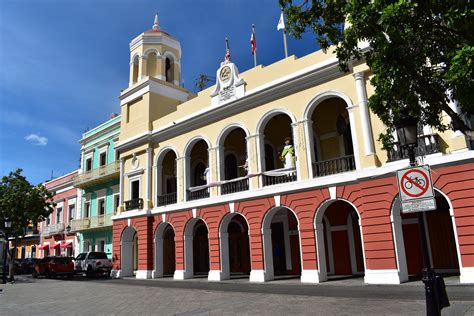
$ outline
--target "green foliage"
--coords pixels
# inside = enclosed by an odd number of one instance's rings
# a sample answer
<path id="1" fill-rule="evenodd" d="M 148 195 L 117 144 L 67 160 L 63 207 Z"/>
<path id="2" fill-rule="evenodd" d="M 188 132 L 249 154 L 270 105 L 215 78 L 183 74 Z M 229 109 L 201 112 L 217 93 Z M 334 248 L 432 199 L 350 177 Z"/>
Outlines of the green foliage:
<path id="1" fill-rule="evenodd" d="M 12 223 L 8 231 L 8 236 L 22 237 L 25 233 L 25 229 L 30 225 L 43 221 L 53 210 L 53 205 L 51 201 L 53 194 L 46 189 L 43 185 L 34 186 L 29 183 L 25 177 L 21 175 L 22 170 L 18 169 L 6 176 L 3 176 L 0 183 L 0 228 L 4 228 L 5 219 L 9 219 Z"/>
<path id="2" fill-rule="evenodd" d="M 448 106 L 452 98 L 457 101 L 463 113 L 474 114 L 474 20 L 474 1 L 412 1 L 408 0 L 388 1 L 379 0 L 337 1 L 303 0 L 305 1 L 279 0 L 286 14 L 289 33 L 298 39 L 304 31 L 313 31 L 322 50 L 334 47 L 342 70 L 349 71 L 355 60 L 363 59 L 372 70 L 371 84 L 375 87 L 375 94 L 369 98 L 369 107 L 383 122 L 388 128 L 387 133 L 394 128 L 394 123 L 403 109 L 423 123 L 434 127 L 442 131 L 450 128 L 465 132 L 470 129 L 459 115 Z M 441 119 L 443 111 L 451 117 L 451 124 L 447 124 Z M 381 138 L 382 142 L 389 141 L 388 135 Z"/>

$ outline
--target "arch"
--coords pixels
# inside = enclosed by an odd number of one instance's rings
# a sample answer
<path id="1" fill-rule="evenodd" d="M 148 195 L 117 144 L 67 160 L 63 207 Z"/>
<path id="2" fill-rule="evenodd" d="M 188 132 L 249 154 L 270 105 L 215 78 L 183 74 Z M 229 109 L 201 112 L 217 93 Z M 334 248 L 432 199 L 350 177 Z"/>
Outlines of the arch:
<path id="1" fill-rule="evenodd" d="M 342 98 L 347 105 L 347 108 L 352 107 L 353 105 L 352 101 L 347 95 L 340 91 L 336 90 L 328 90 L 317 95 L 309 102 L 305 109 L 303 118 L 306 120 L 310 120 L 311 117 L 314 111 L 318 105 L 322 103 L 322 101 L 332 98 Z"/>
<path id="2" fill-rule="evenodd" d="M 140 56 L 137 52 L 132 58 L 131 61 L 131 67 L 132 79 L 132 83 L 136 83 L 138 80 L 139 72 Z"/>
<path id="3" fill-rule="evenodd" d="M 122 231 L 121 238 L 121 276 L 124 277 L 133 275 L 135 258 L 135 255 L 137 251 L 136 247 L 135 242 L 137 238 L 137 230 L 132 226 L 128 226 Z"/>
<path id="4" fill-rule="evenodd" d="M 190 139 L 186 144 L 184 148 L 184 156 L 189 156 L 192 150 L 194 145 L 201 140 L 205 141 L 208 147 L 208 148 L 212 148 L 210 141 L 205 137 L 201 135 L 197 135 Z"/>
<path id="5" fill-rule="evenodd" d="M 155 180 L 155 195 L 156 199 L 155 205 L 161 205 L 159 196 L 166 194 L 173 193 L 172 191 L 168 191 L 166 183 L 167 179 L 171 179 L 176 187 L 177 189 L 177 177 L 176 179 L 177 169 L 176 158 L 178 157 L 176 148 L 172 146 L 167 146 L 162 148 L 156 156 L 155 161 L 155 166 L 156 170 L 155 177 L 154 182 Z M 173 153 L 175 156 L 174 167 L 174 173 L 171 175 L 166 173 L 165 167 L 164 165 L 165 159 L 169 153 Z"/>
<path id="6" fill-rule="evenodd" d="M 151 53 L 155 53 L 157 57 L 160 56 L 161 56 L 161 54 L 157 48 L 155 48 L 151 47 L 153 48 L 148 48 L 143 54 L 143 56 L 148 57 L 149 54 Z"/>
<path id="7" fill-rule="evenodd" d="M 240 217 L 245 222 L 246 226 L 247 234 L 246 238 L 242 238 L 244 235 L 240 236 L 241 242 L 242 255 L 240 258 L 241 265 L 244 267 L 248 264 L 248 272 L 250 272 L 250 263 L 251 253 L 249 236 L 250 232 L 250 226 L 247 219 L 243 214 L 239 213 L 228 213 L 223 217 L 219 226 L 219 241 L 220 251 L 221 273 L 221 279 L 229 279 L 231 275 L 231 261 L 232 263 L 231 254 L 231 248 L 233 248 L 230 244 L 228 229 L 229 225 L 234 222 L 233 221 L 236 217 Z M 248 248 L 248 258 L 245 257 L 246 248 Z M 244 230 L 245 232 L 245 227 L 242 227 Z M 248 262 L 243 262 L 247 260 L 248 259 Z M 240 225 L 242 224 L 238 222 Z"/>
<path id="8" fill-rule="evenodd" d="M 263 246 L 264 252 L 264 277 L 265 281 L 273 280 L 277 274 L 297 275 L 301 275 L 302 267 L 300 231 L 300 226 L 298 217 L 292 209 L 285 206 L 279 206 L 272 208 L 266 212 L 262 221 Z M 296 228 L 297 234 L 289 234 L 292 226 Z M 283 220 L 273 223 L 274 217 L 279 216 Z M 287 214 L 290 214 L 296 223 L 291 223 Z M 286 214 L 282 212 L 284 210 Z"/>
<path id="9" fill-rule="evenodd" d="M 222 129 L 217 138 L 216 142 L 217 146 L 223 146 L 226 138 L 232 131 L 239 128 L 243 130 L 247 138 L 250 134 L 248 129 L 241 123 L 231 123 Z"/>
<path id="10" fill-rule="evenodd" d="M 283 108 L 275 108 L 265 113 L 260 119 L 257 124 L 256 133 L 257 134 L 263 134 L 264 129 L 266 125 L 270 120 L 270 119 L 279 114 L 284 114 L 288 116 L 293 124 L 296 123 L 296 119 L 294 115 L 288 110 Z"/>
<path id="11" fill-rule="evenodd" d="M 195 275 L 194 248 L 195 247 L 194 238 L 195 229 L 199 223 L 203 223 L 208 233 L 209 232 L 209 228 L 205 220 L 199 217 L 195 217 L 188 220 L 185 226 L 184 231 L 184 259 L 185 263 L 184 268 L 184 278 L 191 278 Z M 207 243 L 207 261 L 209 264 L 209 243 Z"/>
<path id="12" fill-rule="evenodd" d="M 415 273 L 414 267 L 420 264 L 421 257 L 417 258 L 415 255 L 416 251 L 420 257 L 419 241 L 419 230 L 418 217 L 408 218 L 402 219 L 401 205 L 398 193 L 394 198 L 391 207 L 391 212 L 390 216 L 392 227 L 392 234 L 395 246 L 395 250 L 400 282 L 408 281 L 410 273 Z M 427 212 L 423 212 L 423 219 L 425 222 L 425 231 L 427 238 L 429 249 L 429 254 L 432 267 L 433 265 L 433 258 L 432 254 L 428 218 L 432 212 L 440 212 L 447 211 L 451 220 L 452 236 L 442 236 L 446 239 L 453 238 L 456 255 L 457 267 L 453 269 L 462 273 L 462 263 L 459 245 L 457 230 L 452 203 L 448 196 L 438 188 L 434 188 L 436 198 L 442 199 L 446 202 L 447 210 L 439 209 L 440 205 L 437 205 L 437 210 Z M 408 250 L 405 241 L 405 236 L 416 235 L 418 239 L 415 243 L 410 243 Z M 438 234 L 447 234 L 446 229 L 441 229 Z M 416 227 L 410 227 L 410 224 L 416 224 Z M 404 219 L 406 224 L 404 224 Z"/>
<path id="13" fill-rule="evenodd" d="M 173 53 L 170 51 L 166 51 L 161 55 L 165 57 L 165 58 L 167 57 L 171 59 L 171 61 L 179 66 L 180 66 L 180 62 L 178 57 Z"/>
<path id="14" fill-rule="evenodd" d="M 334 268 L 334 261 L 340 263 L 341 260 L 335 260 L 334 249 L 349 249 L 349 254 L 346 253 L 346 266 L 352 275 L 358 275 L 366 271 L 366 266 L 363 235 L 361 225 L 361 217 L 358 209 L 352 202 L 341 198 L 329 199 L 321 203 L 316 211 L 314 220 L 316 231 L 317 258 L 318 264 L 319 282 L 327 281 L 329 271 L 333 274 L 337 274 Z M 337 240 L 342 240 L 343 244 L 346 241 L 343 239 L 347 238 L 347 246 L 341 247 L 333 247 L 331 224 L 328 214 L 326 212 L 333 204 L 338 202 L 342 202 L 348 205 L 350 209 L 345 220 L 345 225 L 336 225 L 342 228 L 345 226 L 345 229 L 337 229 L 335 234 L 340 234 L 340 231 L 344 231 L 347 233 L 336 237 Z M 357 216 L 357 223 L 359 232 L 354 231 L 353 222 L 351 211 Z M 328 254 L 329 258 L 325 255 Z M 329 268 L 327 265 L 329 262 Z"/>
<path id="15" fill-rule="evenodd" d="M 154 240 L 155 244 L 154 273 L 154 277 L 162 277 L 166 275 L 173 275 L 175 270 L 175 246 L 174 242 L 175 230 L 171 224 L 166 222 L 161 222 L 157 227 L 155 231 Z M 172 239 L 168 238 L 167 234 L 170 229 L 173 232 Z"/>
<path id="16" fill-rule="evenodd" d="M 173 151 L 175 153 L 176 157 L 179 157 L 176 147 L 169 145 L 167 146 L 166 146 L 161 149 L 156 156 L 155 162 L 155 166 L 158 166 L 162 164 L 164 158 L 169 151 Z"/>

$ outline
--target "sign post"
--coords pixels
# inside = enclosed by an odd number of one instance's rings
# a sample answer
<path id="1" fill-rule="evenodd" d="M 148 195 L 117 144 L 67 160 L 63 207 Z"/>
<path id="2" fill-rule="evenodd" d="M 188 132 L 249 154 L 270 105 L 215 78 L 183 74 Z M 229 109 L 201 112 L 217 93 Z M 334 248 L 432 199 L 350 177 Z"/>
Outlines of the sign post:
<path id="1" fill-rule="evenodd" d="M 437 209 L 433 189 L 430 169 L 428 165 L 421 166 L 397 171 L 397 179 L 402 207 L 402 213 L 410 213 L 433 210 Z"/>

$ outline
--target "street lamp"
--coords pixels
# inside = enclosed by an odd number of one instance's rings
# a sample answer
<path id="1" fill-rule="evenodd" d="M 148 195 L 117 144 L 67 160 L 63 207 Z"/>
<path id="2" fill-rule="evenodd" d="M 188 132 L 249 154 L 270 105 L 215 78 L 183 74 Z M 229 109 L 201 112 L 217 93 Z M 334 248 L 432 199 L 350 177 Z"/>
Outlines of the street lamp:
<path id="1" fill-rule="evenodd" d="M 420 230 L 420 237 L 422 249 L 422 259 L 423 263 L 422 276 L 422 280 L 425 286 L 425 295 L 427 315 L 440 315 L 441 308 L 449 306 L 449 300 L 447 295 L 443 278 L 435 273 L 431 266 L 429 258 L 428 247 L 425 231 L 425 225 L 422 211 L 417 213 Z M 411 167 L 415 167 L 417 164 L 415 151 L 418 144 L 417 139 L 417 129 L 418 119 L 412 116 L 403 113 L 395 123 L 396 131 L 400 145 L 402 150 L 407 150 Z"/>
<path id="2" fill-rule="evenodd" d="M 11 228 L 11 221 L 9 218 L 5 218 L 4 227 L 4 232 L 6 244 L 6 253 L 4 258 L 3 267 L 3 284 L 6 284 L 7 280 L 7 273 L 6 268 L 7 262 L 7 258 L 9 254 L 9 242 L 8 229 Z"/>

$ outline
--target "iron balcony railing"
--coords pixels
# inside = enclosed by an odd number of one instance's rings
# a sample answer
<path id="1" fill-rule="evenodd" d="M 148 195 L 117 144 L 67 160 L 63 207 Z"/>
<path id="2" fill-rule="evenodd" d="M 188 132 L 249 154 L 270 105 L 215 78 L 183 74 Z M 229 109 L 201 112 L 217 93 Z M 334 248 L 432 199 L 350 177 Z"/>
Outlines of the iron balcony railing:
<path id="1" fill-rule="evenodd" d="M 346 156 L 337 158 L 313 163 L 313 173 L 314 177 L 319 177 L 324 176 L 341 173 L 349 171 L 352 171 L 356 169 L 355 160 L 353 155 Z"/>
<path id="2" fill-rule="evenodd" d="M 297 175 L 296 170 L 295 168 L 291 168 L 289 169 L 279 169 L 263 172 L 262 177 L 263 186 L 267 186 L 285 183 L 297 181 Z"/>
<path id="3" fill-rule="evenodd" d="M 418 140 L 417 145 L 418 145 L 415 151 L 417 156 L 425 156 L 429 154 L 432 154 L 441 152 L 440 147 L 439 138 L 439 134 L 430 134 L 428 135 L 422 135 L 418 136 Z M 394 142 L 392 149 L 387 152 L 388 156 L 388 162 L 404 159 L 408 159 L 408 152 L 406 149 L 402 149 L 399 142 Z"/>
<path id="4" fill-rule="evenodd" d="M 249 190 L 249 180 L 248 176 L 243 178 L 238 178 L 226 181 L 226 182 L 221 184 L 221 193 L 222 195 L 245 191 Z"/>
<path id="5" fill-rule="evenodd" d="M 125 202 L 125 211 L 127 211 L 139 209 L 143 209 L 143 199 L 141 198 L 136 198 L 138 199 L 134 199 L 126 201 Z"/>
<path id="6" fill-rule="evenodd" d="M 114 162 L 107 165 L 99 167 L 99 168 L 88 171 L 78 175 L 73 179 L 73 183 L 75 187 L 84 188 L 91 186 L 96 184 L 105 182 L 115 178 L 118 178 L 120 173 L 120 167 L 119 162 Z"/>
<path id="7" fill-rule="evenodd" d="M 177 193 L 175 192 L 171 193 L 166 194 L 157 196 L 157 205 L 159 206 L 163 206 L 177 203 Z"/>
<path id="8" fill-rule="evenodd" d="M 90 228 L 90 218 L 82 218 L 80 219 L 73 219 L 71 222 L 71 230 L 74 231 L 79 231 L 84 230 Z"/>
<path id="9" fill-rule="evenodd" d="M 207 198 L 210 197 L 210 187 L 207 185 L 203 185 L 205 186 L 190 187 L 187 191 L 187 201 L 189 201 Z"/>

